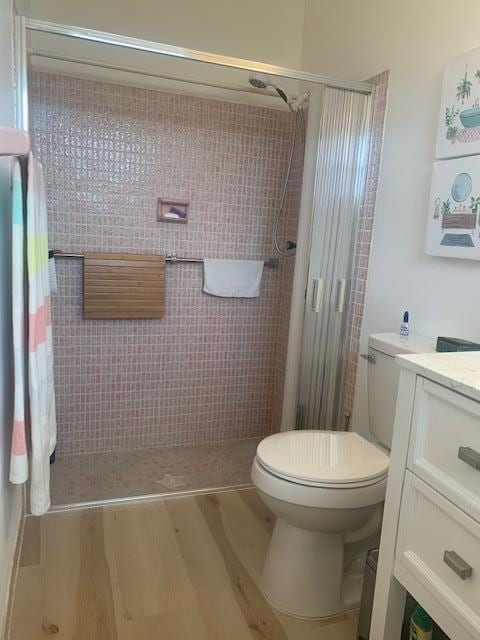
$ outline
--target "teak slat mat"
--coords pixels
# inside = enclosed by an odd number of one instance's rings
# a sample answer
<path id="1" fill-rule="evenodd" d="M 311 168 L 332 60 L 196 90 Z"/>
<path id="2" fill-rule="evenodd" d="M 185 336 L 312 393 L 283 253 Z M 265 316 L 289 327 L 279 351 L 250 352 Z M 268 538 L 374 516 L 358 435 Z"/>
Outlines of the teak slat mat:
<path id="1" fill-rule="evenodd" d="M 84 255 L 84 319 L 126 319 L 163 318 L 165 305 L 165 258 L 161 256 L 89 252 Z"/>

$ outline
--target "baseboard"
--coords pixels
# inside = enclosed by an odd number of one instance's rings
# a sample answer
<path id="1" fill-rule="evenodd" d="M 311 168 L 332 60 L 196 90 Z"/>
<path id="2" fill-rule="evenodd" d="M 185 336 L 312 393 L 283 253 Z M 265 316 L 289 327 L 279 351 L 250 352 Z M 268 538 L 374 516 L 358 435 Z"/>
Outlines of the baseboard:
<path id="1" fill-rule="evenodd" d="M 13 595 L 19 563 L 23 536 L 24 522 L 24 486 L 15 488 L 12 502 L 11 519 L 7 542 L 4 556 L 5 560 L 5 591 L 2 599 L 0 613 L 0 637 L 4 640 L 8 640 L 9 636 L 10 621 Z"/>

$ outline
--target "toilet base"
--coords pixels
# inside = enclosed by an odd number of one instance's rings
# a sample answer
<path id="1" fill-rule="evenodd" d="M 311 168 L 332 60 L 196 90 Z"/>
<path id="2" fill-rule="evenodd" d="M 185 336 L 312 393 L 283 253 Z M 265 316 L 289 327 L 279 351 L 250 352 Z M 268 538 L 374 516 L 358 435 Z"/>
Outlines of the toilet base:
<path id="1" fill-rule="evenodd" d="M 295 527 L 282 518 L 277 518 L 261 579 L 261 586 L 266 598 L 274 607 L 287 614 L 302 618 L 319 618 L 328 617 L 344 612 L 347 608 L 342 600 L 344 542 L 342 533 L 327 533 L 320 531 Z"/>

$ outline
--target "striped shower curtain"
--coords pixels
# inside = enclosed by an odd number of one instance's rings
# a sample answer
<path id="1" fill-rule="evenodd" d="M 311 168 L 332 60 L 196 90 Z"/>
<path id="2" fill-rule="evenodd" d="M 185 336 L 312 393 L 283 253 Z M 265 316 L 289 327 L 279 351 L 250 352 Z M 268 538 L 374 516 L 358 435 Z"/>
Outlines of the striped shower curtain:
<path id="1" fill-rule="evenodd" d="M 48 263 L 47 212 L 42 167 L 30 153 L 28 160 L 26 203 L 25 212 L 25 192 L 20 161 L 14 160 L 12 183 L 12 302 L 14 361 L 14 413 L 10 473 L 10 481 L 16 484 L 24 483 L 30 475 L 30 510 L 36 516 L 46 512 L 50 505 L 50 471 L 49 460 L 56 444 L 56 425 L 53 368 L 52 331 Z"/>

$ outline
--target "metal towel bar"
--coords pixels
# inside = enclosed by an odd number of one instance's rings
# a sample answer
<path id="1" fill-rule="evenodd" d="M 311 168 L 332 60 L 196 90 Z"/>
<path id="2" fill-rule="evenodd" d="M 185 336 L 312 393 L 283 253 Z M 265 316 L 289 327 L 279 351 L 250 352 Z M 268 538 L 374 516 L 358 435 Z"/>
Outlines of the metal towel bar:
<path id="1" fill-rule="evenodd" d="M 167 263 L 173 264 L 178 263 L 202 263 L 205 261 L 201 258 L 193 258 L 177 257 L 176 252 L 167 252 L 165 255 L 165 259 Z M 85 254 L 80 253 L 58 252 L 54 251 L 52 255 L 56 258 L 76 258 L 83 259 Z M 279 258 L 271 258 L 264 261 L 264 266 L 275 269 L 279 266 Z"/>

